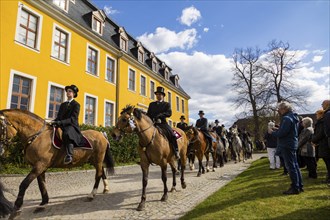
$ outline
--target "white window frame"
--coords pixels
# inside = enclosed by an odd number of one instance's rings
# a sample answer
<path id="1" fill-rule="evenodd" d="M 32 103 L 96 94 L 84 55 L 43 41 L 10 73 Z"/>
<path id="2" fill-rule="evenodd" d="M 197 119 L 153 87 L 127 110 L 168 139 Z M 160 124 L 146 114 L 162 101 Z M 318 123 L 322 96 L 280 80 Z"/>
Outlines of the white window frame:
<path id="1" fill-rule="evenodd" d="M 175 83 L 175 85 L 178 89 L 179 85 L 178 80 L 179 82 L 179 80 L 177 76 L 175 76 L 175 81 L 174 79 Z"/>
<path id="2" fill-rule="evenodd" d="M 168 98 L 167 99 L 169 103 L 171 106 L 172 108 L 172 92 L 168 90 L 167 93 Z"/>
<path id="3" fill-rule="evenodd" d="M 156 62 L 153 58 L 152 63 L 152 71 L 156 73 L 157 73 L 157 60 Z"/>
<path id="4" fill-rule="evenodd" d="M 11 108 L 10 107 L 11 99 L 12 95 L 12 91 L 14 75 L 17 75 L 30 79 L 32 83 L 31 88 L 31 99 L 29 105 L 29 111 L 34 112 L 35 100 L 36 91 L 37 85 L 37 77 L 12 69 L 11 68 L 10 73 L 9 83 L 8 90 L 7 105 L 7 109 Z"/>
<path id="5" fill-rule="evenodd" d="M 141 74 L 140 75 L 140 95 L 144 96 L 145 97 L 149 96 L 148 95 L 148 91 L 147 78 L 145 75 Z M 145 80 L 145 94 L 142 94 L 142 76 Z"/>
<path id="6" fill-rule="evenodd" d="M 129 91 L 136 92 L 136 88 L 137 90 L 136 85 L 137 72 L 134 68 L 130 67 L 128 69 L 128 87 L 127 87 Z M 130 81 L 130 77 L 129 73 L 130 75 L 130 70 L 133 70 L 135 72 L 134 81 L 134 89 L 133 91 L 130 87 L 129 89 Z"/>
<path id="7" fill-rule="evenodd" d="M 180 99 L 177 95 L 176 97 L 176 111 L 179 112 L 180 112 Z"/>
<path id="8" fill-rule="evenodd" d="M 94 15 L 92 17 L 92 30 L 99 35 L 102 36 L 103 34 L 104 21 L 101 20 Z M 94 25 L 94 20 L 98 21 L 99 23 L 100 21 L 100 32 L 96 29 L 94 29 L 93 23 Z"/>
<path id="9" fill-rule="evenodd" d="M 86 51 L 86 62 L 85 71 L 87 74 L 98 78 L 99 76 L 100 60 L 100 50 L 94 46 L 88 43 L 87 42 Z M 89 72 L 88 69 L 88 52 L 90 46 L 92 49 L 97 51 L 97 74 L 95 75 Z"/>
<path id="10" fill-rule="evenodd" d="M 53 27 L 52 41 L 51 48 L 51 58 L 59 62 L 66 64 L 70 64 L 70 59 L 71 41 L 71 32 L 67 30 L 61 26 L 55 23 L 54 22 Z M 59 59 L 58 58 L 53 56 L 54 50 L 53 52 L 54 47 L 55 33 L 56 29 L 60 29 L 61 31 L 66 33 L 68 38 L 67 41 L 67 56 L 66 61 L 63 61 Z"/>
<path id="11" fill-rule="evenodd" d="M 151 100 L 155 100 L 155 93 L 154 95 L 155 88 L 156 90 L 156 85 L 155 81 L 151 80 L 150 81 L 149 85 L 150 89 L 150 98 Z M 154 85 L 154 90 L 153 88 L 154 91 L 152 91 L 151 90 L 151 81 Z"/>
<path id="12" fill-rule="evenodd" d="M 94 122 L 95 124 L 94 125 L 96 126 L 98 122 L 98 96 L 93 95 L 85 92 L 84 95 L 84 100 L 83 109 L 84 107 L 83 116 L 83 123 L 86 124 L 85 118 L 86 110 L 86 105 L 85 107 L 86 103 L 87 97 L 95 98 L 96 102 L 95 100 L 95 122 Z"/>
<path id="13" fill-rule="evenodd" d="M 45 118 L 49 119 L 48 118 L 49 104 L 50 95 L 51 91 L 51 87 L 54 86 L 59 88 L 63 88 L 61 89 L 65 90 L 65 86 L 60 84 L 59 84 L 49 81 L 48 84 L 47 98 L 46 105 L 46 109 Z M 65 91 L 63 94 L 63 100 L 66 100 Z"/>
<path id="14" fill-rule="evenodd" d="M 164 72 L 164 77 L 168 82 L 169 80 L 169 72 L 170 71 L 166 70 Z"/>
<path id="15" fill-rule="evenodd" d="M 42 15 L 38 13 L 34 10 L 20 2 L 18 2 L 18 10 L 16 23 L 15 42 L 16 43 L 26 48 L 36 52 L 40 53 L 40 46 L 42 29 L 43 17 Z M 18 37 L 19 35 L 20 22 L 21 14 L 23 9 L 33 14 L 37 17 L 38 17 L 38 28 L 36 40 L 36 47 L 34 48 L 30 47 L 19 41 Z"/>
<path id="16" fill-rule="evenodd" d="M 112 118 L 112 122 L 115 123 L 115 114 L 116 106 L 115 102 L 107 99 L 105 99 L 104 102 L 104 120 L 103 125 L 105 128 L 106 124 L 105 125 L 106 121 L 106 113 L 105 115 L 106 111 L 106 104 L 109 103 L 113 104 L 113 112 L 114 110 Z M 109 126 L 114 126 L 114 124 L 113 124 Z"/>
<path id="17" fill-rule="evenodd" d="M 106 54 L 105 65 L 105 76 L 106 82 L 113 83 L 111 84 L 116 84 L 116 76 L 117 60 L 115 58 L 108 54 Z M 109 79 L 107 77 L 107 62 L 108 58 L 113 60 L 114 62 L 113 75 L 114 73 L 114 82 L 109 81 Z"/>
<path id="18" fill-rule="evenodd" d="M 58 0 L 54 0 L 52 1 L 55 6 L 64 11 L 67 13 L 68 13 L 69 7 L 69 0 L 64 0 L 66 5 L 65 4 L 65 8 L 61 8 L 59 5 L 55 4 L 55 1 L 60 1 Z"/>

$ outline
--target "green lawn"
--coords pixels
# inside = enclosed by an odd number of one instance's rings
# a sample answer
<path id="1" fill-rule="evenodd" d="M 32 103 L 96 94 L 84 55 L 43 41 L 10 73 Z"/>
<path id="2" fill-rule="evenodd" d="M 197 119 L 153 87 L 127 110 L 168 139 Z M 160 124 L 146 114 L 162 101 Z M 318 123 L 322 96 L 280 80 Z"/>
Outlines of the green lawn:
<path id="1" fill-rule="evenodd" d="M 269 163 L 266 157 L 254 162 L 250 168 L 242 173 L 236 178 L 228 184 L 212 195 L 180 219 L 182 220 L 199 219 L 228 219 L 232 220 L 237 219 L 286 219 L 290 220 L 295 219 L 303 220 L 304 219 L 309 220 L 314 219 L 318 220 L 325 219 L 330 219 L 330 187 L 321 182 L 326 178 L 326 169 L 323 160 L 318 160 L 318 179 L 307 179 L 308 175 L 304 167 L 302 170 L 305 192 L 295 195 L 283 195 L 282 192 L 288 189 L 290 184 L 289 176 L 281 176 L 282 170 L 269 170 Z"/>

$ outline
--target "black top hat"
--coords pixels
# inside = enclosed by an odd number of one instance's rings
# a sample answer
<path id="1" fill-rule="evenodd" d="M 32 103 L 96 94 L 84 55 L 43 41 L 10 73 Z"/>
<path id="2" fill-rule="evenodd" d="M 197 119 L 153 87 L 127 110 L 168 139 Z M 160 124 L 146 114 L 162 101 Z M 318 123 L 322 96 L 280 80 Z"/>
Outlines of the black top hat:
<path id="1" fill-rule="evenodd" d="M 216 118 L 215 123 L 219 123 L 218 118 L 217 120 Z"/>
<path id="2" fill-rule="evenodd" d="M 160 93 L 164 95 L 162 96 L 165 96 L 165 92 L 163 91 L 165 91 L 163 87 L 159 86 L 155 89 L 157 90 L 154 92 L 155 94 Z"/>
<path id="3" fill-rule="evenodd" d="M 220 126 L 225 127 L 225 125 L 223 124 Z"/>
<path id="4" fill-rule="evenodd" d="M 202 115 L 200 114 L 204 115 L 204 114 L 203 110 L 200 110 L 198 114 L 198 115 Z"/>
<path id="5" fill-rule="evenodd" d="M 179 118 L 185 120 L 185 116 L 183 115 Z"/>
<path id="6" fill-rule="evenodd" d="M 72 84 L 73 85 L 67 86 L 65 87 L 65 91 L 67 91 L 69 89 L 73 90 L 74 94 L 74 98 L 76 98 L 78 94 L 79 89 L 78 88 L 78 87 Z"/>

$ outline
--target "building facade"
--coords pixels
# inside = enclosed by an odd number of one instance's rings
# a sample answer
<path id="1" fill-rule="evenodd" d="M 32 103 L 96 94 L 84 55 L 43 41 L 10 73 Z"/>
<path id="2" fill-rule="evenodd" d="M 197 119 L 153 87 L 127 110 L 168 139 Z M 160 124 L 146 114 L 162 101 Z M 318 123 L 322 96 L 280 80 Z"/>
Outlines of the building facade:
<path id="1" fill-rule="evenodd" d="M 179 120 L 180 115 L 184 115 L 188 119 L 188 101 L 190 97 L 182 88 L 179 83 L 179 76 L 173 73 L 170 67 L 126 32 L 125 28 L 116 24 L 101 10 L 96 7 L 88 0 L 13 0 L 9 1 L 0 1 L 1 5 L 0 72 L 0 109 L 13 108 L 26 109 L 44 118 L 50 119 L 55 118 L 61 103 L 66 100 L 64 86 L 74 84 L 79 88 L 77 100 L 81 106 L 79 123 L 107 126 L 113 126 L 122 109 L 128 104 L 147 110 L 149 103 L 155 100 L 154 92 L 157 86 L 164 86 L 166 93 L 165 99 L 171 103 L 172 109 L 172 116 L 169 120 L 170 124 Z"/>

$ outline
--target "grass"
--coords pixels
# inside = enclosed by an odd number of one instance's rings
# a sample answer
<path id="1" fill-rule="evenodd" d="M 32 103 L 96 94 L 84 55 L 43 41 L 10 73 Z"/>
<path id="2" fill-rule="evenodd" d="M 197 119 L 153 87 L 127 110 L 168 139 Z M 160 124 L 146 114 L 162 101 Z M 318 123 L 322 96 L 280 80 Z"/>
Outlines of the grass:
<path id="1" fill-rule="evenodd" d="M 251 167 L 228 184 L 212 195 L 185 215 L 179 220 L 204 219 L 228 219 L 232 220 L 241 219 L 277 219 L 275 220 L 286 219 L 294 220 L 315 219 L 319 220 L 326 219 L 330 219 L 330 187 L 321 182 L 326 178 L 326 169 L 323 160 L 318 160 L 318 179 L 308 179 L 306 169 L 302 169 L 303 180 L 305 192 L 295 195 L 283 195 L 282 192 L 288 189 L 291 182 L 288 176 L 281 176 L 282 170 L 269 170 L 269 163 L 266 157 L 254 162 Z"/>

